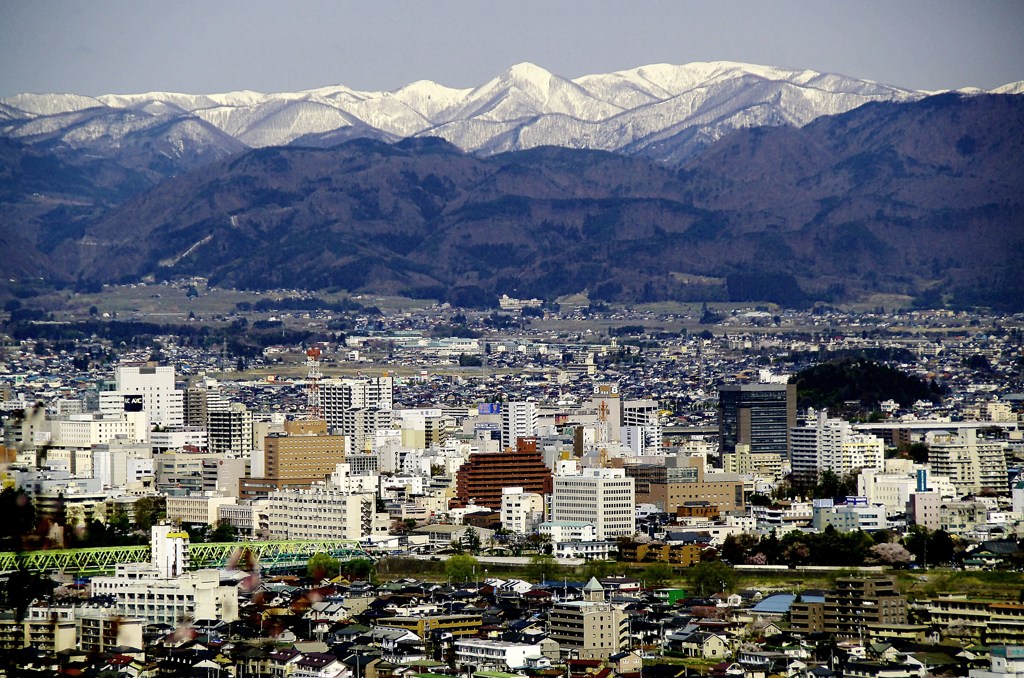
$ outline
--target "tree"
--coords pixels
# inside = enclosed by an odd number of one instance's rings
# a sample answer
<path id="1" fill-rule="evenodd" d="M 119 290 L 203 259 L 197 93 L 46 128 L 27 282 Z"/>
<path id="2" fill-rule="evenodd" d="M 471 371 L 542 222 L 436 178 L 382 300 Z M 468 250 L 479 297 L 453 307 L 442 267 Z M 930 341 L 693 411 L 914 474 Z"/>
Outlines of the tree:
<path id="1" fill-rule="evenodd" d="M 667 563 L 653 563 L 646 567 L 642 572 L 642 577 L 648 585 L 656 587 L 664 586 L 673 576 L 673 570 Z"/>
<path id="2" fill-rule="evenodd" d="M 539 581 L 551 580 L 558 576 L 561 572 L 561 568 L 554 556 L 538 554 L 530 557 L 529 563 L 527 569 L 527 577 L 531 580 L 541 582 Z"/>
<path id="3" fill-rule="evenodd" d="M 228 521 L 222 520 L 217 523 L 216 527 L 209 535 L 209 541 L 215 543 L 233 542 L 237 540 L 237 529 Z"/>
<path id="4" fill-rule="evenodd" d="M 165 517 L 165 504 L 163 498 L 153 497 L 143 497 L 135 501 L 133 508 L 135 524 L 135 528 L 149 535 L 151 527 L 161 519 Z"/>
<path id="5" fill-rule="evenodd" d="M 694 566 L 692 574 L 692 586 L 695 594 L 699 596 L 708 596 L 715 593 L 729 591 L 735 584 L 736 576 L 731 567 L 719 561 L 701 562 Z"/>
<path id="6" fill-rule="evenodd" d="M 445 562 L 445 575 L 453 582 L 465 582 L 470 580 L 479 564 L 478 558 L 468 555 L 451 555 Z"/>
<path id="7" fill-rule="evenodd" d="M 871 548 L 872 555 L 881 563 L 893 566 L 902 567 L 910 564 L 915 557 L 903 545 L 894 542 L 877 544 Z"/>
<path id="8" fill-rule="evenodd" d="M 613 561 L 603 560 L 590 560 L 584 564 L 580 572 L 581 578 L 586 581 L 593 577 L 601 578 L 607 576 L 612 573 L 613 565 Z"/>
<path id="9" fill-rule="evenodd" d="M 474 527 L 470 526 L 466 531 L 462 539 L 462 545 L 468 550 L 473 553 L 479 552 L 481 544 L 479 533 Z"/>
<path id="10" fill-rule="evenodd" d="M 339 572 L 339 560 L 323 552 L 312 555 L 307 562 L 307 571 L 310 578 L 315 581 L 318 582 L 326 578 L 334 578 Z"/>
<path id="11" fill-rule="evenodd" d="M 350 577 L 365 580 L 370 580 L 375 569 L 373 561 L 367 558 L 355 558 L 344 562 L 340 567 L 341 572 Z"/>

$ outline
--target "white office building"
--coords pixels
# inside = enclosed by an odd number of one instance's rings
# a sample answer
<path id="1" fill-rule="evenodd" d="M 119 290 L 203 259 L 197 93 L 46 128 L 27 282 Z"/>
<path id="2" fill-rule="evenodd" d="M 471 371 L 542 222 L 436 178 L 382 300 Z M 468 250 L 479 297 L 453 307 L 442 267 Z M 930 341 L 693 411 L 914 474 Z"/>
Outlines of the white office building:
<path id="1" fill-rule="evenodd" d="M 183 391 L 176 389 L 174 368 L 170 366 L 120 365 L 115 368 L 115 391 L 100 392 L 100 406 L 101 412 L 129 411 L 138 408 L 148 413 L 150 425 L 166 428 L 175 428 L 184 426 L 184 416 Z"/>
<path id="2" fill-rule="evenodd" d="M 635 505 L 635 482 L 633 478 L 626 477 L 624 469 L 604 468 L 584 469 L 581 475 L 556 475 L 553 479 L 553 490 L 551 500 L 551 522 L 588 522 L 594 524 L 596 540 L 613 539 L 618 536 L 632 536 L 636 530 Z"/>

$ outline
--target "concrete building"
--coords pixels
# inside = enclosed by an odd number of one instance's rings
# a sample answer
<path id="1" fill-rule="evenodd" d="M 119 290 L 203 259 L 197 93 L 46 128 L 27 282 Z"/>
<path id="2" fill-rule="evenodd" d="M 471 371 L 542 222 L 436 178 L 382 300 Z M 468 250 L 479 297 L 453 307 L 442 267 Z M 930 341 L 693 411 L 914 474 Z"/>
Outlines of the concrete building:
<path id="1" fill-rule="evenodd" d="M 830 418 L 825 411 L 816 412 L 811 408 L 803 425 L 790 429 L 790 457 L 792 474 L 808 482 L 816 482 L 821 472 L 830 471 L 841 477 L 861 469 L 880 471 L 884 469 L 884 441 L 875 436 L 854 431 L 850 423 L 841 419 Z"/>
<path id="2" fill-rule="evenodd" d="M 783 458 L 789 458 L 789 431 L 796 426 L 796 384 L 773 384 L 746 384 L 726 385 L 719 387 L 720 416 L 719 420 L 720 448 L 721 453 L 735 453 L 737 445 L 748 445 L 752 454 L 769 453 L 777 454 Z"/>
<path id="3" fill-rule="evenodd" d="M 722 473 L 708 474 L 701 457 L 665 457 L 665 464 L 628 464 L 624 467 L 627 475 L 636 480 L 636 502 L 654 504 L 661 510 L 674 514 L 679 506 L 695 501 L 707 501 L 717 506 L 721 513 L 744 508 L 744 477 L 734 474 Z"/>
<path id="4" fill-rule="evenodd" d="M 95 446 L 91 449 L 92 462 L 92 477 L 96 478 L 104 489 L 122 488 L 131 484 L 140 483 L 146 478 L 152 478 L 154 474 L 152 449 L 149 445 L 120 440 L 116 440 Z"/>
<path id="5" fill-rule="evenodd" d="M 585 469 L 581 475 L 562 475 L 554 477 L 551 501 L 551 521 L 590 522 L 594 523 L 597 540 L 611 539 L 619 536 L 632 536 L 636 530 L 635 506 L 636 502 L 634 479 L 625 475 L 624 469 L 597 468 Z"/>
<path id="6" fill-rule="evenodd" d="M 166 517 L 170 521 L 185 525 L 201 525 L 216 526 L 220 518 L 220 507 L 235 504 L 238 500 L 234 497 L 211 494 L 200 494 L 202 495 L 170 496 L 166 498 Z"/>
<path id="7" fill-rule="evenodd" d="M 372 494 L 354 494 L 341 491 L 323 484 L 315 484 L 307 489 L 284 489 L 273 492 L 268 498 L 269 536 L 273 539 L 336 539 L 361 540 L 386 534 L 391 521 L 386 514 L 376 514 L 376 496 Z"/>
<path id="8" fill-rule="evenodd" d="M 525 492 L 522 487 L 507 487 L 503 489 L 500 511 L 502 527 L 516 534 L 530 534 L 536 531 L 538 525 L 543 521 L 545 504 L 543 495 L 536 493 Z"/>
<path id="9" fill-rule="evenodd" d="M 455 641 L 456 660 L 459 665 L 465 667 L 472 667 L 477 671 L 487 670 L 508 671 L 514 671 L 528 667 L 527 658 L 537 660 L 544 656 L 540 645 L 519 643 L 497 640 L 464 638 Z"/>
<path id="10" fill-rule="evenodd" d="M 228 407 L 209 410 L 207 422 L 208 440 L 208 449 L 211 454 L 229 455 L 238 457 L 250 454 L 254 446 L 252 413 L 242 403 L 231 403 Z"/>
<path id="11" fill-rule="evenodd" d="M 313 483 L 325 481 L 335 470 L 337 464 L 344 463 L 349 449 L 347 436 L 326 434 L 327 423 L 323 420 L 297 420 L 285 422 L 285 433 L 271 433 L 264 438 L 264 452 L 262 456 L 263 477 L 256 477 L 256 464 L 253 462 L 253 477 L 241 480 L 239 494 L 242 499 L 250 499 L 267 495 L 276 490 L 286 488 L 309 488 Z"/>
<path id="12" fill-rule="evenodd" d="M 519 439 L 516 450 L 497 453 L 474 453 L 460 466 L 456 475 L 456 495 L 451 507 L 465 507 L 472 499 L 476 505 L 486 507 L 497 511 L 501 509 L 502 495 L 505 488 L 511 486 L 522 487 L 524 492 L 546 494 L 551 492 L 551 470 L 544 462 L 542 453 L 538 452 L 535 439 Z"/>
<path id="13" fill-rule="evenodd" d="M 867 625 L 900 624 L 907 624 L 907 600 L 900 592 L 894 580 L 883 577 L 873 578 L 841 577 L 836 580 L 835 589 L 826 593 L 824 607 L 824 630 L 840 637 L 855 638 L 864 634 Z"/>
<path id="14" fill-rule="evenodd" d="M 122 411 L 127 411 L 129 407 L 137 407 L 148 414 L 150 424 L 166 428 L 183 427 L 184 420 L 183 391 L 176 389 L 174 368 L 169 366 L 135 365 L 120 365 L 115 368 L 115 391 L 100 392 L 100 409 L 103 413 Z M 131 396 L 141 396 L 141 400 Z"/>
<path id="15" fill-rule="evenodd" d="M 501 419 L 501 444 L 503 449 L 511 449 L 515 448 L 519 439 L 524 438 L 534 438 L 537 434 L 538 411 L 535 402 L 525 401 L 527 402 L 508 402 L 502 404 Z"/>
<path id="16" fill-rule="evenodd" d="M 629 628 L 628 615 L 624 610 L 615 607 L 605 600 L 605 591 L 596 578 L 592 578 L 584 588 L 584 599 L 580 601 L 567 601 L 554 604 L 548 612 L 548 636 L 558 642 L 564 657 L 574 656 L 580 659 L 593 659 L 606 660 L 610 656 L 619 652 L 627 644 Z"/>
<path id="17" fill-rule="evenodd" d="M 114 597 L 119 614 L 144 619 L 148 623 L 161 623 L 176 626 L 189 619 L 217 619 L 231 622 L 238 618 L 238 595 L 235 586 L 221 585 L 219 570 L 185 571 L 188 563 L 188 536 L 184 533 L 173 532 L 169 526 L 163 525 L 152 528 L 152 562 L 148 564 L 119 564 L 113 576 L 94 577 L 90 582 L 93 596 L 109 596 Z"/>
<path id="18" fill-rule="evenodd" d="M 929 450 L 929 463 L 933 472 L 937 475 L 948 477 L 960 495 L 981 493 L 985 491 L 1005 492 L 1009 490 L 1006 462 L 1006 454 L 1007 444 L 1003 441 L 980 438 L 976 429 L 965 428 L 954 434 L 940 433 L 928 436 Z"/>
<path id="19" fill-rule="evenodd" d="M 840 532 L 847 532 L 861 530 L 868 532 L 883 530 L 888 528 L 887 512 L 884 505 L 871 505 L 862 497 L 847 497 L 846 503 L 835 505 L 832 499 L 817 499 L 813 501 L 813 527 L 821 533 L 830 525 Z"/>

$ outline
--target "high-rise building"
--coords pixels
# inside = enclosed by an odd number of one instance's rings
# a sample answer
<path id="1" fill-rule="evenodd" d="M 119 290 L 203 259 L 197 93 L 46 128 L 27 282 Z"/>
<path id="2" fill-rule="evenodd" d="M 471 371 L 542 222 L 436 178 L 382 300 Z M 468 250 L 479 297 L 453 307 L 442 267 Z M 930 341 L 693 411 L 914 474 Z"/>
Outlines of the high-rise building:
<path id="1" fill-rule="evenodd" d="M 393 401 L 393 378 L 388 376 L 357 379 L 327 379 L 319 382 L 320 399 L 324 417 L 332 429 L 341 427 L 345 410 L 352 408 L 374 408 L 386 410 L 392 409 Z"/>
<path id="2" fill-rule="evenodd" d="M 744 508 L 744 477 L 731 473 L 707 473 L 702 457 L 666 457 L 665 464 L 628 464 L 624 467 L 627 475 L 636 481 L 636 502 L 653 504 L 666 512 L 675 513 L 679 506 L 695 501 L 705 501 L 717 507 L 720 512 Z"/>
<path id="3" fill-rule="evenodd" d="M 848 421 L 828 417 L 825 411 L 816 412 L 811 408 L 804 424 L 790 430 L 790 456 L 792 473 L 799 478 L 815 482 L 821 472 L 830 471 L 841 477 L 860 469 L 882 470 L 884 466 L 884 443 L 882 439 L 869 434 L 855 432 Z"/>
<path id="4" fill-rule="evenodd" d="M 476 505 L 485 506 L 497 511 L 501 509 L 503 489 L 511 486 L 522 487 L 524 492 L 544 494 L 551 492 L 551 470 L 544 462 L 542 452 L 537 452 L 536 439 L 520 439 L 516 449 L 497 453 L 473 453 L 460 467 L 456 475 L 456 497 L 452 501 L 453 507 L 465 507 L 472 498 Z"/>
<path id="5" fill-rule="evenodd" d="M 792 384 L 747 384 L 724 385 L 719 388 L 720 413 L 719 426 L 721 453 L 735 453 L 737 444 L 749 445 L 750 454 L 775 453 L 786 459 L 789 455 L 789 432 L 796 424 L 796 385 Z"/>
<path id="6" fill-rule="evenodd" d="M 530 438 L 537 435 L 537 426 L 538 416 L 536 404 L 530 401 L 512 402 L 503 403 L 501 414 L 501 441 L 503 449 L 510 449 L 515 447 L 519 438 Z"/>
<path id="7" fill-rule="evenodd" d="M 390 522 L 385 514 L 376 514 L 376 496 L 371 493 L 351 493 L 317 483 L 306 489 L 283 489 L 271 493 L 268 499 L 269 535 L 272 539 L 344 539 L 359 540 L 386 532 Z"/>
<path id="8" fill-rule="evenodd" d="M 253 450 L 253 420 L 252 413 L 242 403 L 232 403 L 225 409 L 213 409 L 208 411 L 208 420 L 207 427 L 209 452 L 216 454 L 230 454 L 236 456 L 248 455 Z"/>
<path id="9" fill-rule="evenodd" d="M 240 495 L 244 500 L 267 495 L 274 490 L 285 488 L 308 488 L 315 482 L 323 481 L 334 472 L 336 465 L 344 462 L 348 449 L 348 437 L 341 435 L 328 435 L 326 431 L 327 425 L 324 420 L 297 420 L 285 422 L 285 434 L 271 433 L 264 438 L 263 465 L 263 476 L 243 479 L 240 483 Z"/>
<path id="10" fill-rule="evenodd" d="M 932 472 L 936 475 L 948 477 L 958 492 L 962 494 L 977 493 L 988 491 L 1004 492 L 1009 489 L 1006 462 L 1006 453 L 1007 445 L 1004 441 L 979 438 L 977 430 L 968 428 L 962 430 L 957 434 L 935 434 L 930 441 L 928 457 Z"/>
<path id="11" fill-rule="evenodd" d="M 566 521 L 576 522 L 585 521 L 595 524 L 597 540 L 612 539 L 619 536 L 632 536 L 636 530 L 636 517 L 635 483 L 633 478 L 627 477 L 623 469 L 609 468 L 588 468 L 580 475 L 560 475 L 554 477 L 551 501 L 551 520 L 555 522 Z"/>
<path id="12" fill-rule="evenodd" d="M 150 424 L 162 427 L 180 427 L 184 425 L 183 402 L 183 392 L 175 388 L 175 378 L 174 367 L 168 366 L 133 365 L 120 365 L 115 368 L 115 390 L 100 392 L 100 412 L 109 413 L 128 411 L 135 407 L 148 413 Z"/>

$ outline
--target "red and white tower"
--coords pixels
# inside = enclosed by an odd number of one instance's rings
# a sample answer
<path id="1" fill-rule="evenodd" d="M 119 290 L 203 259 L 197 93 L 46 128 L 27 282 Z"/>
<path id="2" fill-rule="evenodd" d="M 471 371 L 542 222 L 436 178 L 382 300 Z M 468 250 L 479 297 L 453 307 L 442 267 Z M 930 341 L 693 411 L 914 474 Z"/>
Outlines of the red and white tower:
<path id="1" fill-rule="evenodd" d="M 320 398 L 320 390 L 319 383 L 321 376 L 320 363 L 321 349 L 314 346 L 306 350 L 306 365 L 308 369 L 307 380 L 307 414 L 309 419 L 322 419 L 322 410 Z"/>

